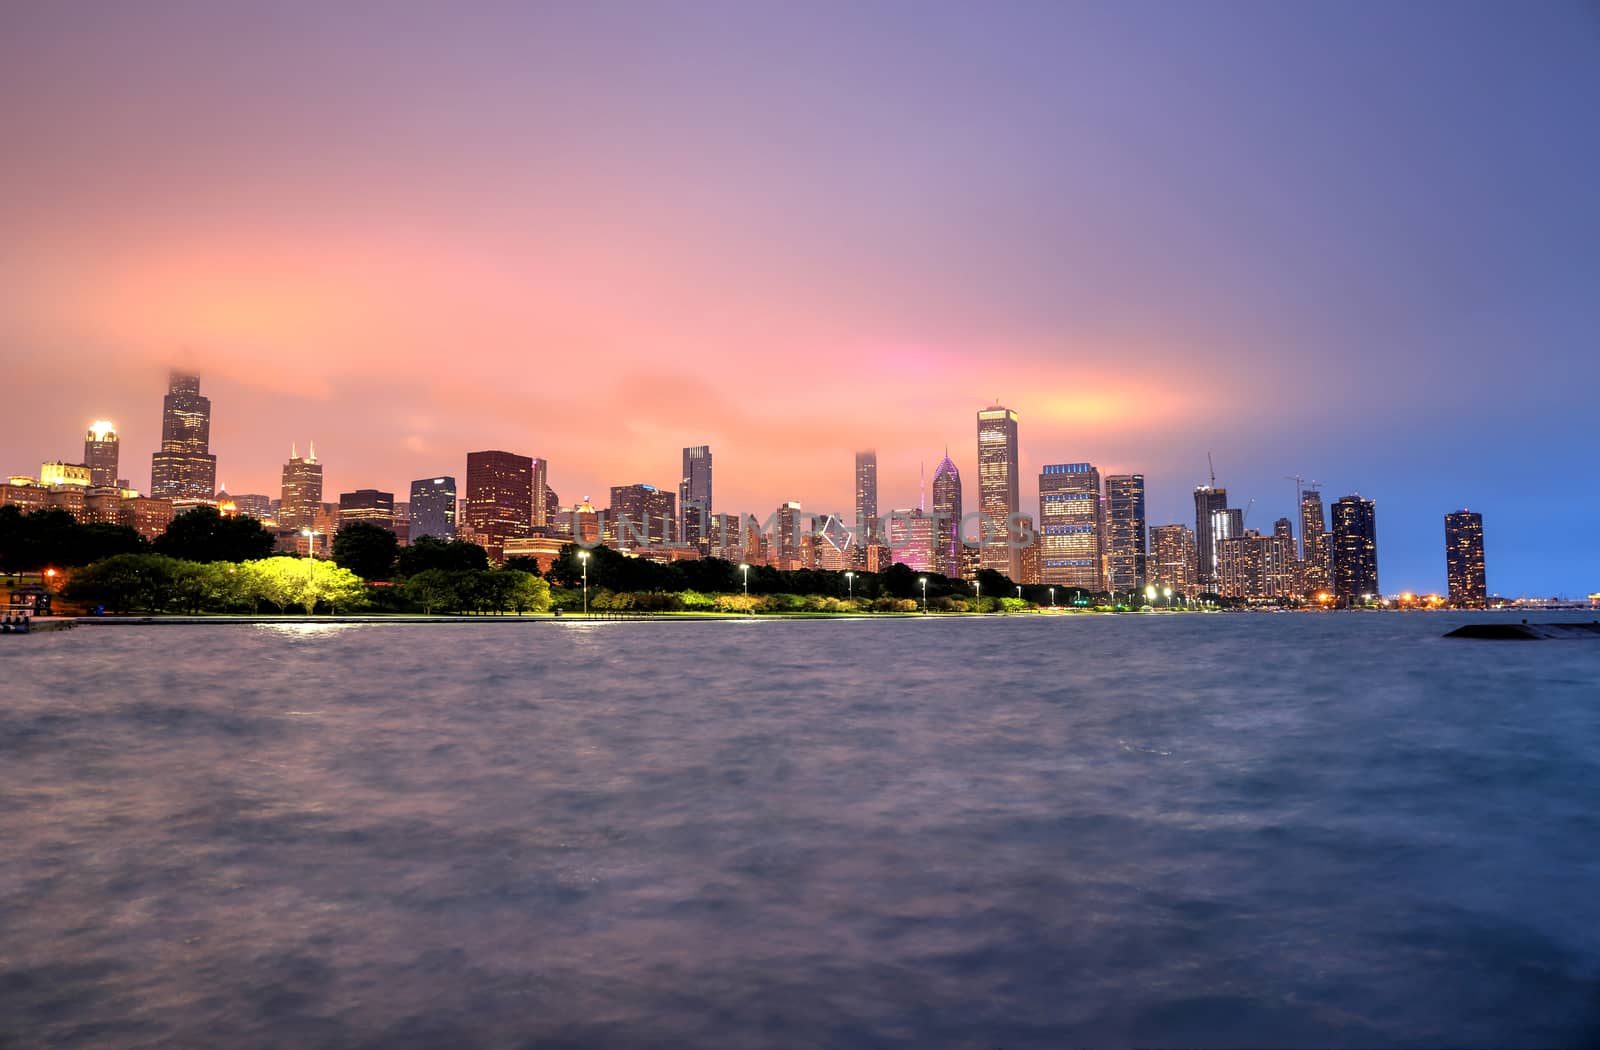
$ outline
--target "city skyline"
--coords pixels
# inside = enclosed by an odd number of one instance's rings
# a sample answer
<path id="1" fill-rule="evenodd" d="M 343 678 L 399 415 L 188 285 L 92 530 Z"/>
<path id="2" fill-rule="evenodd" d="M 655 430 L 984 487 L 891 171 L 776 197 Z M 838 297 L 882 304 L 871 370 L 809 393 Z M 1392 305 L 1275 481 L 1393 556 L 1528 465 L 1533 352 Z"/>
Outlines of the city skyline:
<path id="1" fill-rule="evenodd" d="M 1447 588 L 1441 592 L 1415 588 L 1380 591 L 1375 502 L 1352 492 L 1324 512 L 1319 484 L 1294 475 L 1299 520 L 1279 516 L 1268 534 L 1244 525 L 1257 500 L 1239 509 L 1214 475 L 1192 491 L 1196 527 L 1150 523 L 1145 516 L 1145 478 L 1140 474 L 1104 476 L 1092 463 L 1046 464 L 1039 473 L 1037 543 L 1000 550 L 979 538 L 993 514 L 980 503 L 964 518 L 959 475 L 947 449 L 934 474 L 934 507 L 928 507 L 925 465 L 920 464 L 916 506 L 876 514 L 876 450 L 856 451 L 850 482 L 857 513 L 848 524 L 839 512 L 785 499 L 769 517 L 743 509 L 733 516 L 711 505 L 712 449 L 701 445 L 681 449 L 684 476 L 676 493 L 647 482 L 610 486 L 609 510 L 620 546 L 697 545 L 685 531 L 683 495 L 705 500 L 706 528 L 694 530 L 705 553 L 724 539 L 722 522 L 749 519 L 728 529 L 730 536 L 771 517 L 771 562 L 783 568 L 822 567 L 813 547 L 831 542 L 840 568 L 878 566 L 863 548 L 852 555 L 844 546 L 860 539 L 863 511 L 871 507 L 896 560 L 915 570 L 971 579 L 987 549 L 1017 563 L 1018 581 L 1093 591 L 1135 591 L 1193 577 L 1203 589 L 1236 598 L 1275 599 L 1299 595 L 1351 604 L 1389 594 L 1449 593 L 1452 601 L 1485 594 L 1482 515 L 1465 509 L 1446 514 Z M 571 538 L 579 520 L 560 516 L 578 504 L 563 504 L 548 479 L 549 461 L 502 450 L 466 452 L 468 487 L 456 510 L 496 563 L 508 538 L 543 546 L 540 536 Z M 410 510 L 391 492 L 368 487 L 339 493 L 336 504 L 322 501 L 322 464 L 311 442 L 303 458 L 294 443 L 282 471 L 281 506 L 273 517 L 283 536 L 311 527 L 323 553 L 341 525 L 362 520 L 410 536 Z M 173 471 L 165 457 L 179 432 L 202 449 L 209 435 L 211 403 L 198 395 L 200 376 L 172 370 L 163 404 L 163 450 L 152 456 L 151 485 L 171 484 Z M 1010 501 L 1016 486 L 1020 418 L 1012 408 L 993 405 L 979 411 L 975 456 L 990 468 L 990 498 Z M 91 488 L 92 467 L 56 460 L 42 463 L 37 482 L 59 494 L 50 503 L 81 515 L 85 492 L 115 499 L 116 489 Z M 116 453 L 119 439 L 110 420 L 91 423 L 83 450 L 86 464 Z M 1463 591 L 1458 521 L 1474 521 L 1476 582 Z M 1176 546 L 1161 555 L 1162 534 L 1175 529 L 1188 533 L 1189 569 L 1174 569 Z M 236 493 L 257 517 L 275 501 L 268 494 Z M 409 482 L 412 497 L 429 485 L 454 483 L 445 476 Z M 1036 517 L 1014 503 L 1010 513 L 1031 533 Z M 441 528 L 417 531 L 415 536 L 455 534 L 439 510 Z M 123 487 L 128 516 L 151 499 L 132 499 Z M 734 557 L 766 562 L 765 548 Z M 214 472 L 217 457 L 208 454 L 201 466 Z M 191 491 L 179 502 L 209 499 Z M 38 491 L 7 484 L 5 493 Z M 220 486 L 214 495 L 236 498 Z M 621 530 L 638 529 L 631 541 Z"/>
<path id="2" fill-rule="evenodd" d="M 1290 474 L 1318 480 L 1328 500 L 1358 492 L 1379 506 L 1384 581 L 1443 593 L 1437 515 L 1469 505 L 1489 522 L 1491 588 L 1506 593 L 1580 593 L 1600 577 L 1585 475 L 1600 246 L 1600 138 L 1582 103 L 1600 93 L 1593 13 L 1581 5 L 1539 5 L 1508 21 L 1487 7 L 1450 7 L 1451 48 L 1437 48 L 1438 9 L 1040 8 L 1015 10 L 1002 29 L 978 9 L 921 12 L 907 35 L 908 8 L 757 11 L 712 4 L 686 11 L 549 10 L 462 21 L 414 8 L 377 21 L 289 10 L 242 32 L 237 12 L 151 5 L 137 11 L 30 8 L 0 42 L 0 86 L 19 99 L 0 130 L 12 190 L 0 202 L 0 343 L 15 404 L 1 447 L 8 471 L 74 458 L 91 420 L 116 423 L 122 473 L 137 485 L 159 436 L 148 392 L 170 365 L 201 374 L 217 412 L 208 448 L 229 491 L 273 493 L 287 437 L 317 438 L 330 495 L 369 487 L 398 494 L 422 476 L 464 476 L 465 451 L 503 448 L 545 460 L 565 505 L 641 480 L 673 489 L 682 447 L 717 448 L 717 507 L 758 511 L 794 497 L 821 511 L 849 513 L 848 461 L 856 450 L 877 448 L 881 507 L 915 506 L 917 470 L 948 446 L 972 504 L 982 483 L 970 440 L 971 412 L 995 399 L 1020 413 L 1019 507 L 1034 514 L 1041 466 L 1090 461 L 1104 476 L 1144 474 L 1148 524 L 1193 523 L 1192 494 L 1214 452 L 1220 482 L 1263 523 L 1297 514 Z M 279 69 L 303 70 L 286 92 Z"/>

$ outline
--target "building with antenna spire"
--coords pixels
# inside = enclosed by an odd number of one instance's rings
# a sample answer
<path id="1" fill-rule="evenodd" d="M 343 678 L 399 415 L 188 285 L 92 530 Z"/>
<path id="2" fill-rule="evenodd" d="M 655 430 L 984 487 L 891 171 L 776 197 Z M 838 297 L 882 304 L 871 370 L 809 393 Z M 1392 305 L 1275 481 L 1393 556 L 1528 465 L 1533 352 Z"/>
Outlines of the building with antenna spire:
<path id="1" fill-rule="evenodd" d="M 935 530 L 935 571 L 952 578 L 959 577 L 962 569 L 960 525 L 963 509 L 961 481 L 958 469 L 950 458 L 946 447 L 945 455 L 936 468 L 933 481 L 933 510 L 936 521 Z"/>
<path id="2" fill-rule="evenodd" d="M 281 530 L 295 530 L 313 527 L 318 514 L 322 509 L 323 487 L 323 465 L 317 460 L 313 442 L 308 445 L 308 455 L 300 458 L 296 444 L 291 444 L 291 457 L 282 470 L 282 492 L 276 520 Z"/>

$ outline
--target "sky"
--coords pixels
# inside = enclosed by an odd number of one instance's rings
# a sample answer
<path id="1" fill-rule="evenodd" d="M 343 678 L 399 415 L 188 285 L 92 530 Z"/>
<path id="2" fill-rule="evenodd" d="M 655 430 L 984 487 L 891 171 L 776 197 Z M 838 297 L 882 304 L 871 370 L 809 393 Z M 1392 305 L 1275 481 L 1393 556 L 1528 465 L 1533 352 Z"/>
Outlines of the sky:
<path id="1" fill-rule="evenodd" d="M 70 3 L 12 6 L 0 32 L 0 321 L 0 473 L 34 473 L 43 459 L 78 460 L 87 423 L 109 417 L 121 432 L 123 474 L 147 487 L 168 366 L 196 369 L 213 404 L 212 447 L 229 491 L 276 493 L 291 443 L 316 442 L 329 497 L 364 486 L 406 493 L 411 479 L 463 472 L 467 450 L 498 447 L 545 458 L 564 503 L 637 481 L 676 486 L 683 445 L 713 447 L 717 510 L 767 514 L 779 501 L 849 511 L 855 449 L 878 449 L 881 507 L 911 506 L 947 447 L 976 503 L 976 411 L 997 399 L 1019 412 L 1024 510 L 1046 462 L 1146 474 L 1150 524 L 1193 520 L 1192 488 L 1215 474 L 1263 532 L 1294 507 L 1295 475 L 1375 500 L 1384 590 L 1444 589 L 1443 514 L 1466 506 L 1484 513 L 1490 590 L 1511 595 L 1600 591 L 1600 474 L 1595 427 L 1600 362 L 1600 4 L 1552 3 L 714 3 L 627 4 Z"/>

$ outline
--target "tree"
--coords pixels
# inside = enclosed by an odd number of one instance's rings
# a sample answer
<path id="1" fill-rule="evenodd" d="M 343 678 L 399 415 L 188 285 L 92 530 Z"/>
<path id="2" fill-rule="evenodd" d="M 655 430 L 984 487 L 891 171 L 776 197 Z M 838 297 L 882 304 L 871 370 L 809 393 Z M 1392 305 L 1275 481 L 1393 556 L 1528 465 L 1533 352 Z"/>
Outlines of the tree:
<path id="1" fill-rule="evenodd" d="M 313 567 L 316 563 L 285 556 L 246 562 L 239 567 L 244 578 L 243 592 L 254 605 L 264 601 L 281 613 L 297 600 L 309 567 Z"/>
<path id="2" fill-rule="evenodd" d="M 366 602 L 366 586 L 364 581 L 348 569 L 337 565 L 318 567 L 317 572 L 306 581 L 298 600 L 309 616 L 319 602 L 326 603 L 332 612 L 337 613 L 341 608 L 347 611 L 361 608 Z"/>
<path id="3" fill-rule="evenodd" d="M 183 563 L 161 555 L 149 554 L 122 554 L 71 571 L 64 589 L 65 596 L 76 602 L 105 606 L 115 613 L 125 613 L 137 608 L 159 613 L 174 601 L 174 582 Z"/>
<path id="4" fill-rule="evenodd" d="M 500 572 L 508 578 L 506 597 L 509 607 L 519 616 L 526 612 L 545 612 L 549 610 L 551 602 L 549 584 L 544 580 L 534 575 L 514 569 L 505 569 Z"/>
<path id="5" fill-rule="evenodd" d="M 458 611 L 462 606 L 461 592 L 457 582 L 458 574 L 442 569 L 435 568 L 422 571 L 410 576 L 402 586 L 403 596 L 409 601 L 422 606 L 426 615 L 432 615 L 435 609 Z"/>
<path id="6" fill-rule="evenodd" d="M 398 540 L 392 531 L 371 523 L 358 521 L 343 525 L 336 533 L 332 546 L 333 559 L 337 566 L 347 569 L 363 579 L 387 580 L 391 577 L 398 553 Z"/>
<path id="7" fill-rule="evenodd" d="M 238 562 L 267 558 L 275 547 L 275 537 L 254 518 L 247 516 L 225 517 L 214 507 L 196 507 L 176 517 L 153 545 L 155 552 L 183 560 L 199 562 Z"/>
<path id="8" fill-rule="evenodd" d="M 460 540 L 445 541 L 433 536 L 424 536 L 399 551 L 397 570 L 399 576 L 408 577 L 433 569 L 457 572 L 486 570 L 488 566 L 487 552 L 480 545 Z"/>
<path id="9" fill-rule="evenodd" d="M 536 577 L 543 576 L 536 557 L 517 555 L 506 559 L 502 565 L 501 569 L 524 572 Z"/>

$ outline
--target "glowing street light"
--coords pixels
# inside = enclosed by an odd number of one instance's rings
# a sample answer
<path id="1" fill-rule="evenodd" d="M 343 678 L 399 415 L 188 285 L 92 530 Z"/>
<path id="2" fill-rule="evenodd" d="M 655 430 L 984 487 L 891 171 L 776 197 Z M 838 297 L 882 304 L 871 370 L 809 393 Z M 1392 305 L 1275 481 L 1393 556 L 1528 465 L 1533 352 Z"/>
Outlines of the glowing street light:
<path id="1" fill-rule="evenodd" d="M 981 613 L 981 580 L 974 579 L 975 595 L 975 610 Z"/>
<path id="2" fill-rule="evenodd" d="M 1164 604 L 1170 607 L 1171 598 L 1173 593 L 1170 587 L 1165 587 L 1163 590 Z"/>
<path id="3" fill-rule="evenodd" d="M 315 564 L 315 539 L 320 533 L 312 528 L 306 527 L 301 530 L 302 535 L 306 537 L 308 542 L 308 557 L 309 561 L 308 572 L 308 591 L 314 582 Z"/>
<path id="4" fill-rule="evenodd" d="M 1157 593 L 1156 588 L 1152 585 L 1148 585 L 1145 592 L 1147 603 L 1154 604 Z"/>
<path id="5" fill-rule="evenodd" d="M 1051 586 L 1049 590 L 1052 608 L 1056 608 L 1055 587 Z"/>
<path id="6" fill-rule="evenodd" d="M 747 563 L 742 563 L 738 566 L 741 571 L 743 580 L 743 589 L 747 614 L 751 611 L 748 606 L 748 573 L 751 566 Z"/>
<path id="7" fill-rule="evenodd" d="M 582 567 L 583 609 L 583 615 L 587 618 L 587 564 L 589 557 L 589 551 L 580 551 L 579 556 Z"/>
<path id="8" fill-rule="evenodd" d="M 920 577 L 920 582 L 922 590 L 922 613 L 927 614 L 927 584 L 928 582 L 926 577 Z"/>
<path id="9" fill-rule="evenodd" d="M 844 574 L 847 581 L 848 595 L 851 600 L 853 600 L 853 583 L 854 571 L 848 571 Z"/>

